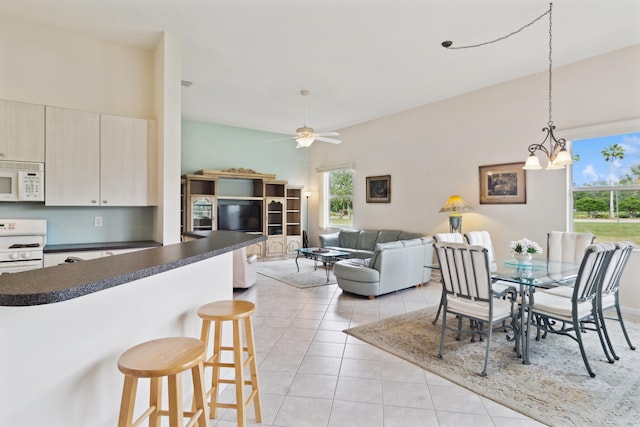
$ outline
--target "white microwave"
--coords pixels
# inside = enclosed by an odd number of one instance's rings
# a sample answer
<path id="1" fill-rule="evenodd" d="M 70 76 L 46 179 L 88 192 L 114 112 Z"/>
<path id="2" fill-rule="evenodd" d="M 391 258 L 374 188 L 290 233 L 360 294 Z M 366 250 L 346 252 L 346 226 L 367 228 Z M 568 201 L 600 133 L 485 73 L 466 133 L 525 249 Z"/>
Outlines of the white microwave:
<path id="1" fill-rule="evenodd" d="M 9 201 L 13 202 L 24 201 L 44 201 L 44 163 L 17 162 L 7 161 L 0 161 L 0 201 Z"/>

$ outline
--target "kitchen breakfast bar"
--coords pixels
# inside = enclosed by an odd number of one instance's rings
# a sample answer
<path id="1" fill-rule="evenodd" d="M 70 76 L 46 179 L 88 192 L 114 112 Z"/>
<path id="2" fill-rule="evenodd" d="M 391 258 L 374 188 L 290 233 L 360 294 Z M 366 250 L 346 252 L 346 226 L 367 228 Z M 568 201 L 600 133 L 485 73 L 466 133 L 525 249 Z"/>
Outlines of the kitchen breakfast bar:
<path id="1" fill-rule="evenodd" d="M 132 346 L 147 340 L 171 336 L 199 337 L 200 322 L 196 314 L 197 307 L 208 302 L 233 298 L 232 277 L 232 251 L 265 240 L 265 236 L 223 231 L 216 231 L 201 239 L 103 258 L 16 273 L 0 274 L 0 425 L 43 426 L 116 426 L 124 377 L 117 368 L 117 361 L 121 353 Z M 139 402 L 149 399 L 144 381 L 139 388 Z"/>

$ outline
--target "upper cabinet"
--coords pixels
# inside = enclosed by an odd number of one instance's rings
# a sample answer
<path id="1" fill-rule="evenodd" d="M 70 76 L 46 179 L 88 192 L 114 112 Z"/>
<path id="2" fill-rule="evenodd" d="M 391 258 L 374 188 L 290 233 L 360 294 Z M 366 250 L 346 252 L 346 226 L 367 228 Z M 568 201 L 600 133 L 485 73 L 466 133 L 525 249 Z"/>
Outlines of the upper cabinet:
<path id="1" fill-rule="evenodd" d="M 156 168 L 155 121 L 102 114 L 101 118 L 100 137 L 101 193 L 101 203 L 117 206 L 147 206 L 156 204 Z"/>
<path id="2" fill-rule="evenodd" d="M 98 206 L 100 202 L 100 115 L 96 113 L 46 106 L 46 150 L 45 173 L 45 204 L 57 206 Z"/>
<path id="3" fill-rule="evenodd" d="M 0 100 L 0 160 L 34 162 L 45 162 L 45 107 L 41 105 L 10 101 Z"/>
<path id="4" fill-rule="evenodd" d="M 156 204 L 156 167 L 155 122 L 139 119 L 80 111 L 46 106 L 46 150 L 45 181 L 46 189 L 45 204 L 57 206 L 147 206 Z"/>

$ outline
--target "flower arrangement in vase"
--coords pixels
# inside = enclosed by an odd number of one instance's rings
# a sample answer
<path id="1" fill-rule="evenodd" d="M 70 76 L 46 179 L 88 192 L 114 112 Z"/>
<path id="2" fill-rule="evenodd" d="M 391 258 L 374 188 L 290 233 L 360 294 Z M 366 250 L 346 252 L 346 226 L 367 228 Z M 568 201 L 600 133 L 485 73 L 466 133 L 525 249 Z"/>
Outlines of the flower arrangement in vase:
<path id="1" fill-rule="evenodd" d="M 531 261 L 533 254 L 541 254 L 543 251 L 541 247 L 537 243 L 526 238 L 515 241 L 511 241 L 508 246 L 509 251 L 513 254 L 514 258 L 518 259 L 520 261 Z"/>

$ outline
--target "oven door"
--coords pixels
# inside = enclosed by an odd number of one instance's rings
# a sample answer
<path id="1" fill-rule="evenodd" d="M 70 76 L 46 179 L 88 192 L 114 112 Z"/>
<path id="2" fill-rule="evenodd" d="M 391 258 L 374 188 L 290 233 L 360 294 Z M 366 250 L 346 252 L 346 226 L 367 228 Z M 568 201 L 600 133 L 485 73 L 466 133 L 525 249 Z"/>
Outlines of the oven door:
<path id="1" fill-rule="evenodd" d="M 0 274 L 7 273 L 14 273 L 31 270 L 38 269 L 43 267 L 43 260 L 26 260 L 24 261 L 20 261 L 0 262 Z"/>
<path id="2" fill-rule="evenodd" d="M 0 201 L 18 201 L 17 186 L 17 171 L 9 171 L 0 169 Z"/>

